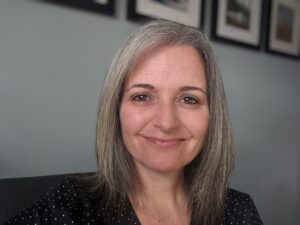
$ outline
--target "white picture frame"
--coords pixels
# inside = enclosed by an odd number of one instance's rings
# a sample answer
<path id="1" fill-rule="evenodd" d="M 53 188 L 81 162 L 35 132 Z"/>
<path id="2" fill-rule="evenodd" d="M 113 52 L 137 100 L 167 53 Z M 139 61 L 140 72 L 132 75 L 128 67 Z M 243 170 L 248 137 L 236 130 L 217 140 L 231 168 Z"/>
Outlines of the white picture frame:
<path id="1" fill-rule="evenodd" d="M 300 44 L 300 2 L 295 0 L 272 0 L 270 7 L 269 30 L 268 40 L 267 45 L 267 50 L 272 53 L 276 53 L 293 57 L 299 57 L 300 51 L 299 52 Z"/>
<path id="2" fill-rule="evenodd" d="M 214 39 L 232 44 L 241 45 L 252 48 L 259 49 L 261 44 L 261 32 L 262 10 L 262 0 L 215 0 L 213 6 L 213 16 L 212 35 Z"/>
<path id="3" fill-rule="evenodd" d="M 165 19 L 195 27 L 201 27 L 203 6 L 203 0 L 180 0 L 182 1 L 166 0 L 162 1 L 156 0 L 128 0 L 128 19 L 135 20 L 140 20 L 150 18 Z"/>

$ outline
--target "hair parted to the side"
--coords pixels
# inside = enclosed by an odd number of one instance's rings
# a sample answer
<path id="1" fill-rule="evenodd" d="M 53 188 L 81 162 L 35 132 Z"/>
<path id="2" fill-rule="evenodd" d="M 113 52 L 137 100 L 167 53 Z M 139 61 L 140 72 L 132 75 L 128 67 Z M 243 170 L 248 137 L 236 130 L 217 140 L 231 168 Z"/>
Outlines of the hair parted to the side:
<path id="1" fill-rule="evenodd" d="M 185 180 L 189 197 L 189 201 L 192 212 L 191 219 L 191 224 L 213 225 L 220 224 L 224 209 L 226 191 L 228 187 L 228 179 L 233 167 L 234 151 L 233 138 L 226 99 L 222 80 L 214 56 L 212 47 L 204 34 L 195 28 L 173 22 L 162 20 L 156 20 L 140 27 L 130 35 L 117 52 L 112 62 L 101 93 L 99 105 L 96 140 L 98 168 L 97 179 L 97 186 L 105 189 L 107 196 L 108 204 L 113 204 L 130 196 L 138 197 L 141 191 L 131 156 L 127 150 L 122 140 L 119 116 L 119 109 L 124 85 L 131 72 L 135 67 L 142 55 L 160 46 L 186 45 L 194 48 L 205 63 L 210 117 L 207 139 L 201 152 L 185 169 Z"/>

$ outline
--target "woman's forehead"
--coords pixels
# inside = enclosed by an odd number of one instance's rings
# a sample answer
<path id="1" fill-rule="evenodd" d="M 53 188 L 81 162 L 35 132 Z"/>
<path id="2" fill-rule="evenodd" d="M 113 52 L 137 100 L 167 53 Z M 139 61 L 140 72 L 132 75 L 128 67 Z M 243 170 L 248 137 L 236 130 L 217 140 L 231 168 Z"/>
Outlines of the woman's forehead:
<path id="1" fill-rule="evenodd" d="M 135 82 L 144 83 L 157 83 L 164 84 L 162 83 L 174 84 L 178 83 L 179 84 L 190 86 L 195 83 L 201 84 L 203 89 L 206 84 L 206 80 L 204 64 L 202 58 L 195 49 L 189 46 L 165 46 L 162 48 L 156 49 L 145 55 L 140 60 L 132 72 L 128 75 L 126 84 L 131 84 Z"/>

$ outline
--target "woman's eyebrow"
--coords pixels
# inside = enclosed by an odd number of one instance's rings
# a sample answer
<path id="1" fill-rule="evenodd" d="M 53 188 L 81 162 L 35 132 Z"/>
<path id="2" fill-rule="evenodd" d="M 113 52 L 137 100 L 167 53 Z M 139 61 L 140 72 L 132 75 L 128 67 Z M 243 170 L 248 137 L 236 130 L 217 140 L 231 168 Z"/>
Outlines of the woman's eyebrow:
<path id="1" fill-rule="evenodd" d="M 151 85 L 146 83 L 137 83 L 139 84 L 135 84 L 130 87 L 130 89 L 133 88 L 142 88 L 152 90 L 156 89 L 154 88 L 155 87 Z"/>
<path id="2" fill-rule="evenodd" d="M 139 84 L 134 84 L 128 89 L 135 88 L 142 88 L 150 90 L 154 90 L 155 89 L 154 86 L 151 85 L 146 83 L 137 83 Z M 194 86 L 183 86 L 179 88 L 180 91 L 184 91 L 195 90 L 201 91 L 202 93 L 207 94 L 202 88 Z"/>
<path id="3" fill-rule="evenodd" d="M 192 86 L 183 86 L 178 89 L 181 91 L 182 91 L 197 90 L 203 92 L 205 94 L 207 94 L 207 92 L 201 88 L 200 87 Z"/>

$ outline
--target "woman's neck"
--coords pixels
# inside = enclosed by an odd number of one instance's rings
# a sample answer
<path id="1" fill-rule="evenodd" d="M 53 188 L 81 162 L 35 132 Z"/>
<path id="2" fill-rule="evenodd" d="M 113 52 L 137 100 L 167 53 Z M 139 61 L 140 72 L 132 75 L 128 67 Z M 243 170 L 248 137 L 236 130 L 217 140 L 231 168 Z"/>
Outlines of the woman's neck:
<path id="1" fill-rule="evenodd" d="M 146 168 L 138 168 L 137 172 L 139 182 L 141 186 L 141 193 L 137 199 L 130 198 L 135 203 L 134 205 L 139 208 L 151 207 L 160 207 L 164 206 L 182 207 L 183 205 L 188 206 L 188 200 L 184 183 L 184 175 L 183 170 L 178 171 L 166 172 L 163 173 L 150 170 Z"/>
<path id="2" fill-rule="evenodd" d="M 174 225 L 184 225 L 189 224 L 190 218 L 190 212 L 188 198 L 185 189 L 184 184 L 184 180 L 183 171 L 178 172 L 166 173 L 158 173 L 151 171 L 138 171 L 139 180 L 141 184 L 142 192 L 138 199 L 134 198 L 130 198 L 137 216 L 140 221 L 143 225 L 155 224 Z"/>
<path id="3" fill-rule="evenodd" d="M 130 196 L 130 200 L 138 218 L 143 225 L 153 224 L 176 225 L 184 225 L 189 224 L 191 211 L 189 207 L 189 203 L 184 183 L 184 170 L 179 171 L 165 172 L 164 173 L 151 170 L 144 167 L 142 168 L 137 168 L 137 175 L 139 183 L 140 183 L 141 191 L 140 195 Z"/>

